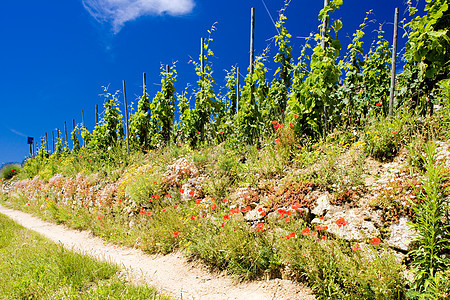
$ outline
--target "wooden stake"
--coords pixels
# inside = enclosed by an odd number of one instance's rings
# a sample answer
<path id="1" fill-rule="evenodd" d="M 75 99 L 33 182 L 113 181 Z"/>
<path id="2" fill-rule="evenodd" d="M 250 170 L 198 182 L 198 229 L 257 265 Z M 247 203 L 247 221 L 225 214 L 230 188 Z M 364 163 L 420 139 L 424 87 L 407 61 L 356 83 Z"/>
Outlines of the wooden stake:
<path id="1" fill-rule="evenodd" d="M 82 120 L 83 130 L 85 127 L 85 123 L 84 112 L 82 109 Z M 83 146 L 85 146 L 86 145 L 84 139 L 83 140 Z"/>
<path id="2" fill-rule="evenodd" d="M 395 83 L 396 61 L 397 51 L 398 29 L 398 25 L 399 9 L 397 6 L 395 9 L 394 24 L 393 45 L 392 57 L 391 74 L 390 98 L 389 101 L 389 116 L 393 116 L 393 104 L 395 87 Z"/>
<path id="3" fill-rule="evenodd" d="M 95 108 L 96 114 L 96 127 L 98 125 L 99 121 L 98 106 L 98 104 L 96 104 L 96 110 Z"/>
<path id="4" fill-rule="evenodd" d="M 322 26 L 321 47 L 323 49 L 327 48 L 326 47 L 325 39 L 328 25 L 328 13 L 324 18 Z M 326 136 L 327 130 L 327 109 L 325 101 L 324 102 L 324 108 L 323 106 L 324 114 L 324 133 Z M 329 4 L 329 0 L 324 0 L 324 7 L 328 6 Z"/>
<path id="5" fill-rule="evenodd" d="M 253 74 L 254 72 L 254 60 L 255 62 L 254 53 L 254 39 L 255 21 L 255 9 L 253 6 L 251 9 L 251 23 L 250 42 L 250 73 Z"/>
<path id="6" fill-rule="evenodd" d="M 146 82 L 146 74 L 144 71 L 143 76 L 143 91 L 144 97 L 147 91 Z"/>
<path id="7" fill-rule="evenodd" d="M 48 136 L 46 131 L 45 136 L 46 150 L 48 152 L 49 152 L 48 141 Z"/>
<path id="8" fill-rule="evenodd" d="M 205 70 L 204 61 L 204 38 L 201 38 L 201 70 L 202 76 L 202 78 Z"/>
<path id="9" fill-rule="evenodd" d="M 127 102 L 126 91 L 125 80 L 123 80 L 123 86 L 124 100 L 125 106 L 126 124 L 126 128 L 125 126 L 126 132 L 125 131 L 126 135 L 127 151 L 128 155 L 129 153 L 129 140 L 128 125 L 129 121 L 128 120 L 128 111 Z"/>
<path id="10" fill-rule="evenodd" d="M 54 132 L 52 129 L 52 147 L 53 145 L 52 149 L 53 149 L 52 153 L 56 152 L 55 151 L 55 141 Z"/>
<path id="11" fill-rule="evenodd" d="M 235 112 L 233 112 L 233 114 L 237 114 L 239 110 L 240 91 L 239 79 L 240 75 L 240 69 L 241 68 L 237 67 L 236 90 L 236 105 Z"/>
<path id="12" fill-rule="evenodd" d="M 64 121 L 65 131 L 65 142 L 67 149 L 68 147 L 68 139 L 67 126 L 66 121 Z"/>

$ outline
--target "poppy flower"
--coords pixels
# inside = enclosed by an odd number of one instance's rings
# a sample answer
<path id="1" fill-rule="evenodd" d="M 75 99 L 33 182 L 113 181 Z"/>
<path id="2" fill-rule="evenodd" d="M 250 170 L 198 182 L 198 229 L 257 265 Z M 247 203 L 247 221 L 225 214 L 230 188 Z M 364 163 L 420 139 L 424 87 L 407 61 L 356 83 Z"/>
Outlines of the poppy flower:
<path id="1" fill-rule="evenodd" d="M 225 203 L 227 202 L 227 201 L 226 197 L 225 199 L 222 200 L 224 204 Z"/>
<path id="2" fill-rule="evenodd" d="M 266 212 L 262 212 L 259 214 L 263 217 L 267 216 L 266 215 Z"/>
<path id="3" fill-rule="evenodd" d="M 151 198 L 147 201 L 152 202 L 154 200 Z"/>
<path id="4" fill-rule="evenodd" d="M 321 220 L 323 220 L 325 218 L 322 216 L 318 218 Z"/>
<path id="5" fill-rule="evenodd" d="M 184 193 L 184 189 L 182 188 L 178 190 L 180 191 L 179 192 L 182 194 Z"/>
<path id="6" fill-rule="evenodd" d="M 173 233 L 173 237 L 178 237 L 179 235 L 179 231 L 177 231 Z"/>
<path id="7" fill-rule="evenodd" d="M 213 210 L 217 207 L 215 204 L 210 208 Z"/>
<path id="8" fill-rule="evenodd" d="M 230 214 L 229 216 L 228 214 L 224 216 L 225 221 L 226 220 L 229 220 L 230 218 Z"/>
<path id="9" fill-rule="evenodd" d="M 172 198 L 170 194 L 167 194 L 166 197 L 168 198 Z"/>
<path id="10" fill-rule="evenodd" d="M 273 125 L 276 125 L 278 123 L 276 122 L 278 121 L 275 120 L 271 121 L 272 126 Z"/>
<path id="11" fill-rule="evenodd" d="M 224 227 L 227 223 L 228 222 L 223 222 L 221 226 L 222 227 Z"/>
<path id="12" fill-rule="evenodd" d="M 348 220 L 347 222 L 344 218 L 339 218 L 336 222 L 336 223 L 338 226 L 339 227 L 346 226 L 348 224 Z"/>
<path id="13" fill-rule="evenodd" d="M 380 244 L 381 240 L 379 238 L 375 237 L 374 239 L 373 237 L 370 241 L 370 243 L 374 244 L 372 245 L 376 245 Z"/>
<path id="14" fill-rule="evenodd" d="M 381 102 L 377 102 L 379 103 L 376 103 L 376 106 L 380 107 L 382 105 Z"/>
<path id="15" fill-rule="evenodd" d="M 273 126 L 275 130 L 276 129 L 277 129 L 281 126 L 278 124 L 276 124 Z"/>
<path id="16" fill-rule="evenodd" d="M 176 210 L 179 206 L 180 205 L 174 205 L 174 207 Z"/>
<path id="17" fill-rule="evenodd" d="M 310 230 L 307 226 L 306 228 L 302 230 L 302 234 L 305 236 L 310 234 Z"/>
<path id="18" fill-rule="evenodd" d="M 202 202 L 202 199 L 197 199 L 196 202 L 197 206 L 198 205 Z"/>
<path id="19" fill-rule="evenodd" d="M 196 216 L 194 215 L 192 216 L 190 216 L 192 217 L 189 219 L 194 220 L 196 219 Z"/>
<path id="20" fill-rule="evenodd" d="M 298 118 L 299 116 L 295 114 L 294 117 L 294 118 Z"/>
<path id="21" fill-rule="evenodd" d="M 223 131 L 220 131 L 220 134 L 223 134 Z"/>
<path id="22" fill-rule="evenodd" d="M 165 212 L 166 210 L 167 209 L 163 209 L 162 212 Z"/>
<path id="23" fill-rule="evenodd" d="M 280 128 L 284 128 L 284 124 L 280 124 Z"/>
<path id="24" fill-rule="evenodd" d="M 258 208 L 258 212 L 262 212 L 264 210 L 261 208 L 262 207 Z"/>
<path id="25" fill-rule="evenodd" d="M 206 218 L 206 215 L 204 214 L 203 213 L 202 218 Z"/>
<path id="26" fill-rule="evenodd" d="M 292 122 L 290 122 L 289 125 L 292 129 L 293 127 L 294 126 Z"/>
<path id="27" fill-rule="evenodd" d="M 400 131 L 393 131 L 392 134 L 394 134 L 394 135 L 398 133 Z"/>
<path id="28" fill-rule="evenodd" d="M 286 222 L 290 222 L 290 218 L 286 218 L 285 220 Z"/>
<path id="29" fill-rule="evenodd" d="M 12 169 L 11 172 L 15 172 L 16 170 L 17 169 Z"/>
<path id="30" fill-rule="evenodd" d="M 195 193 L 192 189 L 190 192 L 189 190 L 189 195 L 192 196 L 194 196 Z"/>
<path id="31" fill-rule="evenodd" d="M 359 244 L 355 244 L 352 248 L 351 246 L 352 251 L 357 251 L 361 250 L 361 248 Z"/>
<path id="32" fill-rule="evenodd" d="M 161 196 L 156 194 L 152 196 L 156 199 L 159 199 L 160 197 Z"/>
<path id="33" fill-rule="evenodd" d="M 322 236 L 321 239 L 324 240 L 327 238 L 324 236 Z"/>
<path id="34" fill-rule="evenodd" d="M 263 222 L 262 224 L 261 222 L 257 224 L 256 227 L 257 228 L 256 231 L 258 232 L 263 231 Z"/>

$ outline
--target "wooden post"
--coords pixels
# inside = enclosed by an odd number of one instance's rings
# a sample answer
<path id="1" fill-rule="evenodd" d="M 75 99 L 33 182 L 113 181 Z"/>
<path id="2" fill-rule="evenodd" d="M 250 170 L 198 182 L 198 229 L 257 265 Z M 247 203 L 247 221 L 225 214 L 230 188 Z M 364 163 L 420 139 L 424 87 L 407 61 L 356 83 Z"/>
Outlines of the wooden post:
<path id="1" fill-rule="evenodd" d="M 67 126 L 66 121 L 64 121 L 65 131 L 65 143 L 67 148 L 69 147 L 68 144 L 68 139 Z"/>
<path id="2" fill-rule="evenodd" d="M 393 117 L 393 103 L 395 87 L 395 83 L 396 61 L 397 51 L 398 29 L 398 25 L 399 9 L 397 6 L 395 9 L 394 24 L 393 45 L 392 55 L 391 76 L 390 96 L 389 103 L 389 116 Z"/>
<path id="3" fill-rule="evenodd" d="M 48 136 L 46 131 L 45 136 L 46 150 L 48 152 L 49 152 L 48 141 Z"/>
<path id="4" fill-rule="evenodd" d="M 166 73 L 168 74 L 170 71 L 170 66 L 168 65 L 166 65 Z M 168 76 L 168 75 L 167 74 L 167 76 Z"/>
<path id="5" fill-rule="evenodd" d="M 126 135 L 127 151 L 128 155 L 129 153 L 129 140 L 128 125 L 129 121 L 128 120 L 128 111 L 127 102 L 126 91 L 125 80 L 123 80 L 123 84 L 124 102 L 125 106 L 126 124 L 125 129 L 127 130 L 125 131 Z"/>
<path id="6" fill-rule="evenodd" d="M 328 25 L 328 14 L 324 17 L 322 25 L 321 42 L 321 48 L 323 49 L 327 48 L 326 47 L 325 39 Z M 327 114 L 327 110 L 326 101 L 324 101 L 323 109 L 324 111 L 324 132 L 325 136 L 327 132 L 327 118 L 328 118 Z M 324 7 L 328 6 L 329 4 L 329 0 L 324 0 Z"/>
<path id="7" fill-rule="evenodd" d="M 96 114 L 96 127 L 98 125 L 99 121 L 98 106 L 98 104 L 96 104 L 96 110 L 95 108 Z"/>
<path id="8" fill-rule="evenodd" d="M 33 158 L 33 154 L 32 147 L 33 147 L 32 143 L 29 144 L 30 148 L 30 157 Z"/>
<path id="9" fill-rule="evenodd" d="M 253 6 L 251 9 L 251 23 L 250 42 L 250 73 L 253 74 L 254 72 L 254 60 L 255 62 L 254 53 L 254 39 L 255 21 L 255 9 Z"/>
<path id="10" fill-rule="evenodd" d="M 147 91 L 146 82 L 146 74 L 144 71 L 143 76 L 143 91 L 144 97 Z"/>
<path id="11" fill-rule="evenodd" d="M 202 76 L 203 78 L 203 74 L 205 70 L 204 61 L 204 38 L 201 38 L 201 70 Z"/>
<path id="12" fill-rule="evenodd" d="M 53 149 L 52 153 L 56 152 L 55 151 L 55 141 L 54 132 L 52 129 L 52 147 L 53 145 L 52 149 Z"/>
<path id="13" fill-rule="evenodd" d="M 328 13 L 324 18 L 322 26 L 321 41 L 321 48 L 324 49 L 325 49 L 325 38 L 328 25 Z M 328 6 L 329 4 L 329 0 L 324 0 L 324 7 Z"/>
<path id="14" fill-rule="evenodd" d="M 75 119 L 73 119 L 73 130 L 75 130 Z"/>
<path id="15" fill-rule="evenodd" d="M 240 69 L 241 68 L 237 67 L 236 90 L 236 105 L 235 112 L 232 112 L 236 114 L 237 114 L 239 110 L 240 91 L 239 81 L 240 73 Z"/>
<path id="16" fill-rule="evenodd" d="M 85 123 L 84 112 L 82 109 L 82 122 L 83 130 L 85 127 Z M 85 146 L 86 145 L 84 139 L 83 140 L 83 146 Z"/>

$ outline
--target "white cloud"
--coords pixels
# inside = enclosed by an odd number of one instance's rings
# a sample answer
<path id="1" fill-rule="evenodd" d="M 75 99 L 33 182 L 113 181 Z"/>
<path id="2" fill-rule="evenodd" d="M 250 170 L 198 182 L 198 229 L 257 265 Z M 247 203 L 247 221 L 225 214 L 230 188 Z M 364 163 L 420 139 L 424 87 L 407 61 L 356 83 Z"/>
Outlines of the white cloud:
<path id="1" fill-rule="evenodd" d="M 99 23 L 108 22 L 112 25 L 114 33 L 118 33 L 126 22 L 134 20 L 141 16 L 150 15 L 158 15 L 167 14 L 175 16 L 190 13 L 195 5 L 194 0 L 82 0 L 83 5 L 93 18 L 94 17 Z"/>

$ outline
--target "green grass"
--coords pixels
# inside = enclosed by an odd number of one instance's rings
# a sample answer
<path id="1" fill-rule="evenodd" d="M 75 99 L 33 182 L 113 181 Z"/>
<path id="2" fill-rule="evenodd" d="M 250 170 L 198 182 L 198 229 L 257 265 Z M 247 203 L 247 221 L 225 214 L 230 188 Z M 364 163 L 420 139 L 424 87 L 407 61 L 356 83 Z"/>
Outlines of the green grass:
<path id="1" fill-rule="evenodd" d="M 0 214 L 0 299 L 130 299 L 170 299 L 160 295 L 153 289 L 146 286 L 136 286 L 120 280 L 118 276 L 119 268 L 113 264 L 96 260 L 88 256 L 66 250 L 61 246 L 53 243 L 39 235 L 18 225 L 8 218 Z"/>

